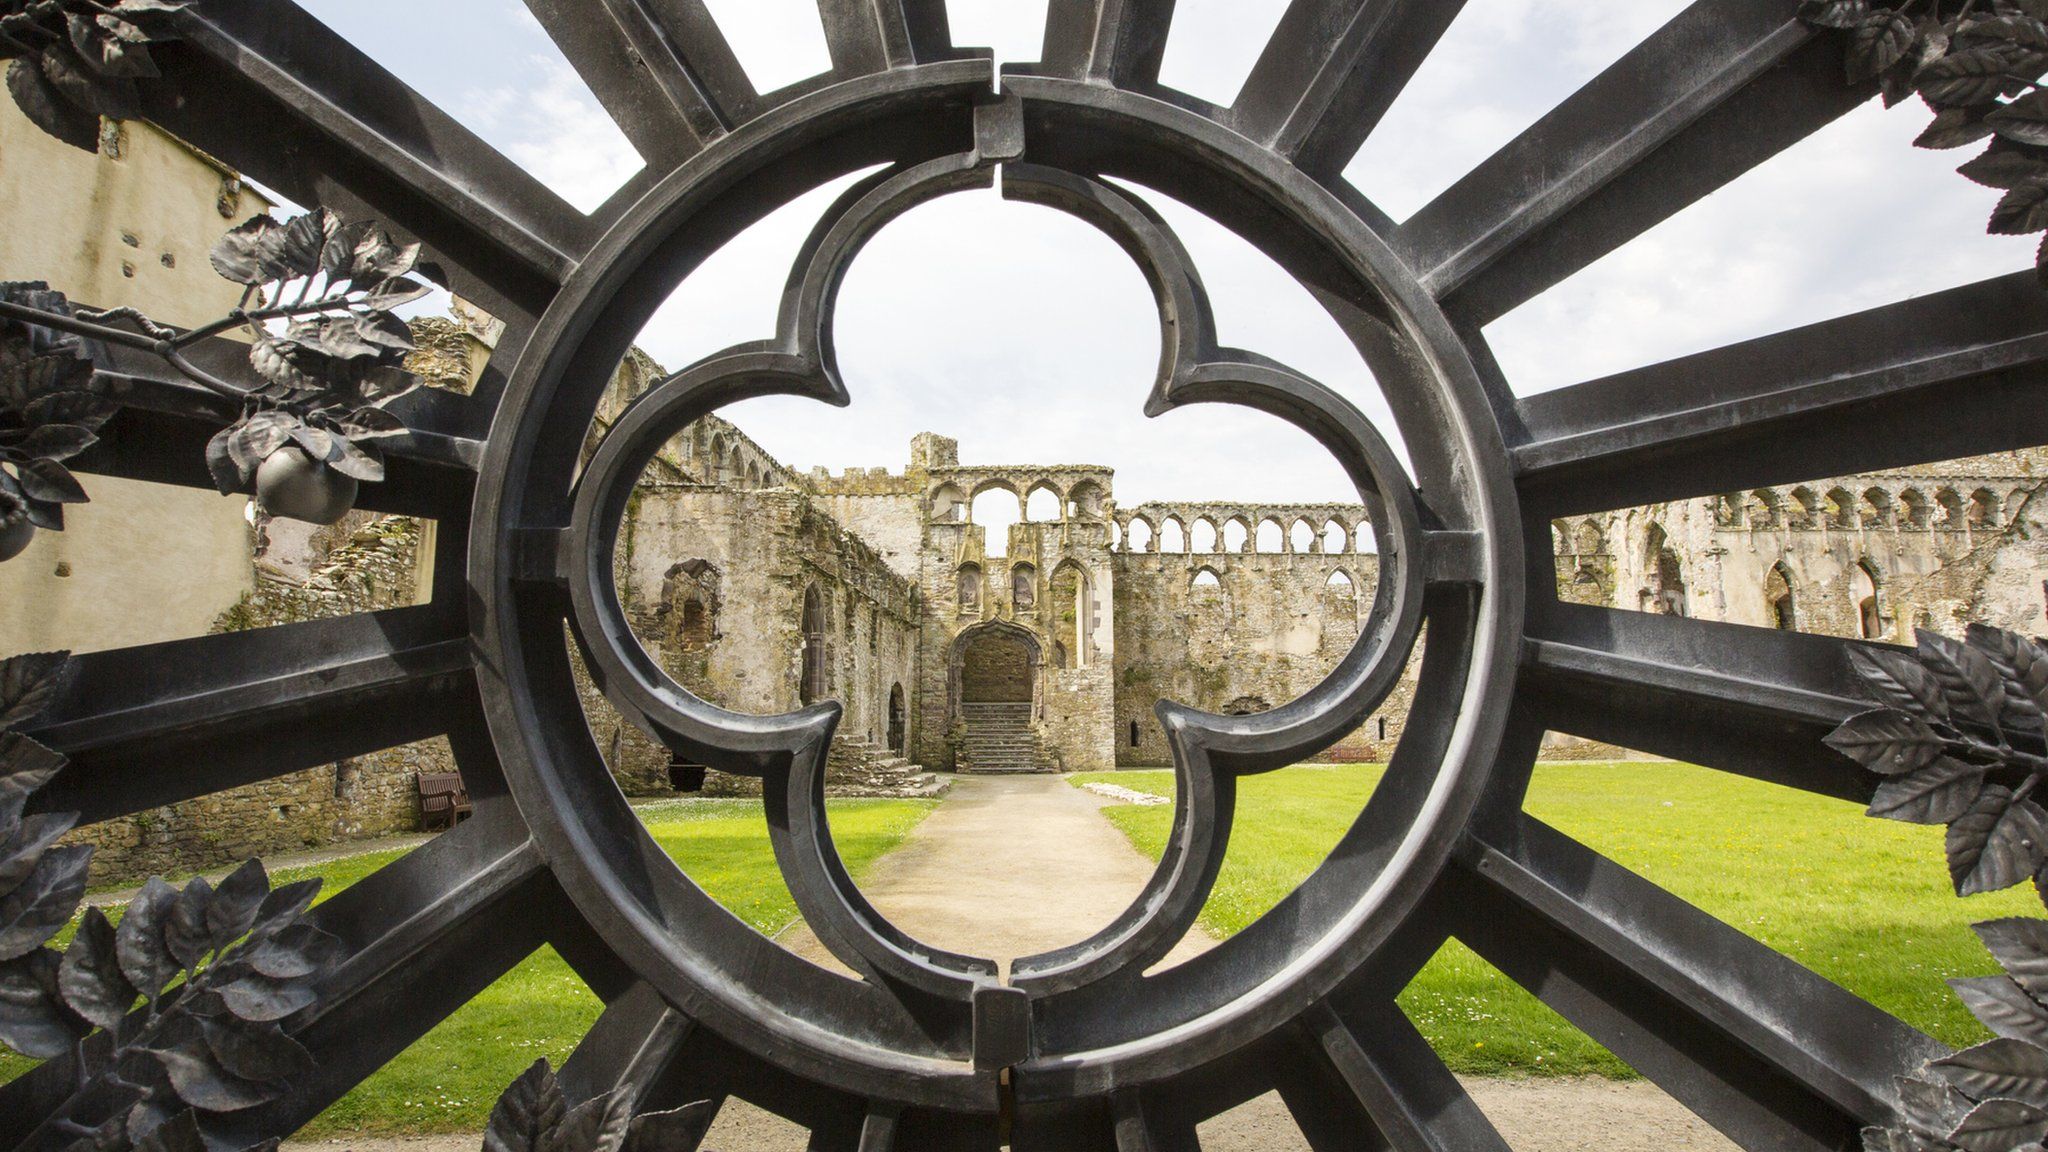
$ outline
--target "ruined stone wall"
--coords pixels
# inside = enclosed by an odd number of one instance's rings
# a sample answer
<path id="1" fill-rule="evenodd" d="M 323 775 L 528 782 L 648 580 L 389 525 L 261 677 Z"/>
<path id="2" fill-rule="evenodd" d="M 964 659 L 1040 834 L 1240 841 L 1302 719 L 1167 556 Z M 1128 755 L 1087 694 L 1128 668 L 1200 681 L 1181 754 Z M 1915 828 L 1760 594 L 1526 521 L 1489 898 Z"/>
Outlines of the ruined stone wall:
<path id="1" fill-rule="evenodd" d="M 1378 574 L 1377 556 L 1335 554 L 1171 554 L 1126 552 L 1116 555 L 1117 672 L 1115 694 L 1118 764 L 1132 766 L 1170 764 L 1170 752 L 1153 709 L 1162 698 L 1216 713 L 1260 712 L 1289 702 L 1319 683 L 1349 650 L 1370 610 Z M 1379 714 L 1328 757 L 1341 760 L 1375 759 L 1399 737 L 1406 704 L 1397 698 L 1384 713 L 1389 722 L 1382 737 Z"/>
<path id="2" fill-rule="evenodd" d="M 724 708 L 758 714 L 783 713 L 802 706 L 807 650 L 820 652 L 815 699 L 836 698 L 845 708 L 840 733 L 886 745 L 891 691 L 901 686 L 906 700 L 917 679 L 919 604 L 913 585 L 890 569 L 875 551 L 836 522 L 809 492 L 798 488 L 740 489 L 671 482 L 647 482 L 638 490 L 620 539 L 620 589 L 632 628 L 654 659 L 694 693 Z M 591 714 L 601 744 L 629 791 L 667 790 L 667 754 L 602 709 Z"/>
<path id="3" fill-rule="evenodd" d="M 166 323 L 193 327 L 227 314 L 240 300 L 241 288 L 216 274 L 207 256 L 223 232 L 271 205 L 227 168 L 145 123 L 108 122 L 97 155 L 60 143 L 32 125 L 10 100 L 0 100 L 0 220 L 0 281 L 40 280 L 93 307 L 133 306 Z M 39 532 L 24 554 L 0 567 L 0 654 L 57 649 L 88 652 L 201 636 L 220 612 L 252 588 L 245 496 L 224 497 L 212 491 L 93 475 L 85 481 L 92 502 L 66 509 L 66 532 Z"/>

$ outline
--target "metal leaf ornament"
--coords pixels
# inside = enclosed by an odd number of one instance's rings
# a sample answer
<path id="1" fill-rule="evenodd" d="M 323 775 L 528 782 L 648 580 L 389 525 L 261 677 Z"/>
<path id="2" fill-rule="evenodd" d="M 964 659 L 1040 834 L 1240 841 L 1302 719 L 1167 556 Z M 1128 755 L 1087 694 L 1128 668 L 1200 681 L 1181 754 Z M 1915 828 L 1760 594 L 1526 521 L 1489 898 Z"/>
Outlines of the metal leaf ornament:
<path id="1" fill-rule="evenodd" d="M 64 463 L 95 444 L 98 431 L 114 413 L 116 407 L 95 391 L 92 363 L 78 339 L 49 328 L 0 317 L 0 562 L 25 549 L 36 527 L 59 531 L 64 527 L 63 505 L 86 502 L 86 492 Z M 66 317 L 71 313 L 65 298 L 42 283 L 0 283 L 0 301 Z"/>
<path id="2" fill-rule="evenodd" d="M 546 1059 L 540 1059 L 508 1087 L 494 1107 L 484 1134 L 483 1152 L 695 1152 L 716 1114 L 711 1102 L 697 1102 L 680 1109 L 635 1115 L 628 1090 L 621 1088 L 570 1107 L 556 1075 Z"/>
<path id="3" fill-rule="evenodd" d="M 177 38 L 169 17 L 195 0 L 0 0 L 0 60 L 7 60 L 6 87 L 25 116 L 50 135 L 89 152 L 98 150 L 100 118 L 131 119 L 141 116 L 137 80 L 159 76 L 148 45 Z"/>
<path id="4" fill-rule="evenodd" d="M 1838 30 L 1846 37 L 1847 78 L 1852 85 L 1874 84 L 1889 107 L 1917 93 L 1935 113 L 1934 120 L 1915 142 L 1921 148 L 1952 149 L 1990 140 L 1985 152 L 1957 169 L 1965 178 L 2003 192 L 1987 227 L 1994 234 L 2024 235 L 2048 230 L 2048 92 L 2035 83 L 2048 71 L 2048 0 L 1802 0 L 1798 15 L 1811 25 Z M 2037 252 L 2037 272 L 2048 285 L 2048 241 Z"/>
<path id="5" fill-rule="evenodd" d="M 1960 895 L 1999 890 L 2031 879 L 2048 902 L 2048 813 L 2032 798 L 2048 762 L 2048 646 L 2009 631 L 1973 624 L 1965 642 L 1921 631 L 1914 653 L 1860 645 L 1851 649 L 1851 665 L 1872 696 L 1886 706 L 1852 716 L 1826 738 L 1828 744 L 1881 777 L 1869 814 L 1912 822 L 1948 825 L 1944 846 L 1953 885 Z M 1898 1081 L 1904 1124 L 1864 1130 L 1866 1152 L 2032 1152 L 2048 1140 L 2048 919 L 2006 918 L 1973 926 L 2005 974 L 1948 981 L 1971 1011 L 1997 1038 L 1924 1065 L 1917 1076 Z"/>
<path id="6" fill-rule="evenodd" d="M 129 903 L 118 924 L 97 907 L 75 915 L 85 892 L 91 847 L 56 844 L 78 821 L 77 813 L 25 815 L 28 799 L 64 769 L 65 758 L 15 729 L 47 710 L 61 684 L 69 657 L 53 652 L 0 661 L 0 1044 L 36 1059 L 73 1058 L 75 1090 L 19 1147 L 74 1152 L 205 1152 L 203 1115 L 239 1111 L 276 1100 L 313 1060 L 280 1022 L 315 1005 L 319 983 L 342 951 L 339 940 L 302 919 L 321 885 L 317 880 L 273 889 L 261 862 L 249 860 L 216 886 L 200 878 L 180 889 L 153 877 Z M 50 944 L 75 918 L 79 927 L 70 945 L 61 951 Z"/>

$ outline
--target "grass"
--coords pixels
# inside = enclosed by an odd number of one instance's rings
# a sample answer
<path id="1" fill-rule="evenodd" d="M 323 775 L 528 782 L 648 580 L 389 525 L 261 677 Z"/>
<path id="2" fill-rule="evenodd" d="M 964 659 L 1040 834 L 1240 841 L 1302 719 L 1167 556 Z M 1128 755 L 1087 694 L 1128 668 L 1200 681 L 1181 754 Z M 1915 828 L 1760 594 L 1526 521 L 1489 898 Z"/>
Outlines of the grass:
<path id="1" fill-rule="evenodd" d="M 1945 978 L 1998 971 L 1967 926 L 1977 920 L 2043 912 L 2030 887 L 1962 900 L 1952 894 L 1943 861 L 1941 829 L 1870 819 L 1857 806 L 1687 765 L 1661 762 L 1540 765 L 1526 805 L 1528 812 L 1893 1014 L 1953 1046 L 1989 1038 L 1944 984 Z M 1436 956 L 1400 999 L 1405 1010 L 1456 1071 L 1470 1073 L 1633 1075 L 1615 1058 L 1455 941 Z M 1202 923 L 1220 937 L 1240 930 L 1278 902 L 1327 855 L 1379 779 L 1374 766 L 1305 766 L 1244 780 L 1230 850 Z M 1141 850 L 1157 858 L 1170 825 L 1171 807 L 1110 806 L 1104 812 Z M 1164 771 L 1107 773 L 1075 777 L 1171 796 L 1172 775 Z"/>
<path id="2" fill-rule="evenodd" d="M 455 1133 L 480 1131 L 499 1092 L 536 1059 L 545 1056 L 559 1066 L 598 1015 L 602 1004 L 552 949 L 544 947 L 432 1030 L 302 1130 L 299 1138 Z M 772 936 L 797 921 L 798 911 L 776 868 L 758 800 L 685 800 L 642 807 L 639 814 L 655 838 L 709 894 L 757 930 Z M 832 800 L 831 827 L 839 850 L 856 877 L 906 836 L 937 805 L 932 801 Z M 326 881 L 321 899 L 329 898 L 405 853 L 401 850 L 372 853 L 307 868 L 279 869 L 273 879 L 280 883 L 319 876 Z M 27 1060 L 0 1055 L 0 1083 L 34 1066 Z"/>

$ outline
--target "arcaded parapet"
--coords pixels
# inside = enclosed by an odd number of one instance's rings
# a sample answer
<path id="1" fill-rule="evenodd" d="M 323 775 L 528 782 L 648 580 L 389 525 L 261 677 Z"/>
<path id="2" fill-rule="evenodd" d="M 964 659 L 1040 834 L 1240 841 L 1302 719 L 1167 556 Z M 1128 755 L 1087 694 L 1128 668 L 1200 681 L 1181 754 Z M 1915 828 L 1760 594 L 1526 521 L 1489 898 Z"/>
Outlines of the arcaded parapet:
<path id="1" fill-rule="evenodd" d="M 1955 633 L 1972 620 L 2033 632 L 2048 626 L 2040 583 L 2048 568 L 2040 540 L 2040 491 L 2048 479 L 2048 452 L 2029 450 L 1878 473 L 1854 475 L 1574 518 L 1552 525 L 1562 597 L 1576 601 L 1817 633 L 1910 643 L 1915 627 Z"/>
<path id="2" fill-rule="evenodd" d="M 1115 556 L 1116 681 L 1115 706 L 1118 763 L 1127 766 L 1164 765 L 1172 760 L 1154 709 L 1162 698 L 1216 713 L 1255 713 L 1283 704 L 1311 689 L 1349 651 L 1370 611 L 1378 576 L 1377 556 L 1309 553 L 1196 555 L 1127 552 Z M 1399 737 L 1405 713 L 1406 686 L 1328 759 L 1378 759 Z"/>
<path id="3" fill-rule="evenodd" d="M 1152 502 L 1115 512 L 1117 551 L 1135 554 L 1152 552 L 1211 554 L 1245 553 L 1372 554 L 1378 549 L 1368 510 L 1363 504 L 1325 503 L 1293 504 L 1208 502 Z"/>

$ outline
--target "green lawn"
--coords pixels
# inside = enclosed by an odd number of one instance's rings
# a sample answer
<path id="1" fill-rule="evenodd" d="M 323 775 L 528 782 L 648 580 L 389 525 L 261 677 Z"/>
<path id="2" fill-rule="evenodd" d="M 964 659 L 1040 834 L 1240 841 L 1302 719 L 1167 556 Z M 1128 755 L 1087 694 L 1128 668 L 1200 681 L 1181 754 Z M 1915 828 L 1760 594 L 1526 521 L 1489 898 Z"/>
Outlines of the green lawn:
<path id="1" fill-rule="evenodd" d="M 498 1094 L 536 1059 L 544 1055 L 559 1065 L 599 1014 L 600 1002 L 553 950 L 544 947 L 438 1026 L 302 1131 L 301 1137 L 451 1133 L 480 1131 Z M 708 893 L 758 930 L 773 936 L 799 917 L 772 857 L 758 800 L 685 800 L 640 808 L 640 815 L 656 839 Z M 931 801 L 847 800 L 830 802 L 833 837 L 855 877 L 904 838 L 936 805 Z M 403 854 L 385 851 L 308 869 L 283 869 L 274 876 L 279 883 L 317 876 L 324 877 L 323 900 Z M 0 1083 L 19 1075 L 32 1064 L 11 1056 L 0 1056 Z"/>
<path id="2" fill-rule="evenodd" d="M 2042 915 L 2031 887 L 1962 900 L 1952 894 L 1943 861 L 1941 829 L 1870 819 L 1855 805 L 1686 765 L 1662 763 L 1545 764 L 1537 769 L 1527 806 L 1533 815 L 1953 1046 L 1989 1038 L 1942 982 L 1948 977 L 1998 971 L 1967 926 L 1975 921 L 2008 915 Z M 1630 1075 L 1625 1066 L 1455 941 L 1436 957 L 1400 999 L 1405 1010 L 1456 1070 L 1474 1073 Z M 1202 923 L 1225 937 L 1257 919 L 1321 861 L 1358 812 L 1380 774 L 1375 766 L 1305 766 L 1244 780 L 1230 850 Z M 1157 858 L 1170 824 L 1172 808 L 1112 805 L 1104 812 L 1143 851 Z M 1171 772 L 1113 772 L 1075 777 L 1075 782 L 1104 781 L 1165 796 L 1174 792 Z"/>

